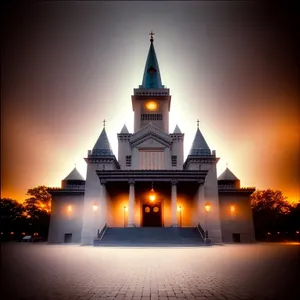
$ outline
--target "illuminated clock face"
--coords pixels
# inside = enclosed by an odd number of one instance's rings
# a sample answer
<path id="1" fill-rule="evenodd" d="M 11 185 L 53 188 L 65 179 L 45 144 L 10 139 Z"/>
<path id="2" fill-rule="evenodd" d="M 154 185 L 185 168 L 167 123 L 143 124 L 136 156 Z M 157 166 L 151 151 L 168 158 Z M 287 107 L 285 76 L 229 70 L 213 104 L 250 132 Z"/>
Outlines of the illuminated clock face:
<path id="1" fill-rule="evenodd" d="M 146 106 L 147 110 L 154 111 L 158 109 L 158 103 L 156 101 L 152 100 L 151 100 L 147 102 L 146 101 Z"/>

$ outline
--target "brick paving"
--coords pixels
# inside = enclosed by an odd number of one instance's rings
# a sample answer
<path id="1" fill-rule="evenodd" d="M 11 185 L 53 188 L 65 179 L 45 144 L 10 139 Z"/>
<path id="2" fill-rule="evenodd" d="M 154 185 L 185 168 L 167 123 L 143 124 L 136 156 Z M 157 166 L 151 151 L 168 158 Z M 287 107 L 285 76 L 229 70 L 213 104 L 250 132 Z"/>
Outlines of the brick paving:
<path id="1" fill-rule="evenodd" d="M 49 245 L 45 243 L 8 243 L 1 246 L 1 299 L 46 300 L 50 299 L 65 300 L 94 300 L 98 299 L 115 300 L 129 299 L 156 300 L 195 299 L 199 300 L 258 299 L 300 299 L 299 293 L 297 298 L 296 293 L 299 289 L 300 277 L 300 249 L 300 245 L 272 244 L 230 245 L 222 246 L 181 248 L 163 247 L 128 248 L 80 246 L 76 245 Z"/>

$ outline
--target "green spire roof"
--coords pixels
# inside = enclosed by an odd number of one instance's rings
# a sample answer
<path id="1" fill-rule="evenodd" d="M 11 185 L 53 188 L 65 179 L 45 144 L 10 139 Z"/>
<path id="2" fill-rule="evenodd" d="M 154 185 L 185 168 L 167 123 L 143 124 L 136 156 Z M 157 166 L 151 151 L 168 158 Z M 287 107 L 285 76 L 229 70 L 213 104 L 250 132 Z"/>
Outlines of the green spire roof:
<path id="1" fill-rule="evenodd" d="M 192 144 L 191 151 L 190 149 L 189 155 L 197 156 L 206 155 L 211 155 L 211 153 L 210 149 L 203 136 L 198 127 L 196 133 L 194 140 Z"/>
<path id="2" fill-rule="evenodd" d="M 155 51 L 153 43 L 153 36 L 151 36 L 150 42 L 151 42 L 145 67 L 142 84 L 140 87 L 141 88 L 153 89 L 164 88 L 162 84 L 159 68 L 158 62 Z"/>
<path id="3" fill-rule="evenodd" d="M 110 156 L 114 155 L 109 142 L 106 132 L 105 127 L 104 127 L 94 147 L 93 148 L 92 153 L 93 155 Z"/>

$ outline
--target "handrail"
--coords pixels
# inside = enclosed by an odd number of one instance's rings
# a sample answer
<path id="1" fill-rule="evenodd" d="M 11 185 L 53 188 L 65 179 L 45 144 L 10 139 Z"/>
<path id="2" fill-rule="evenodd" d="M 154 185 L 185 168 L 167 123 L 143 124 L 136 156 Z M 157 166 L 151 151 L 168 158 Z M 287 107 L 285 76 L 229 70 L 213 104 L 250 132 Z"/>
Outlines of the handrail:
<path id="1" fill-rule="evenodd" d="M 205 233 L 199 222 L 198 221 L 197 228 L 203 240 L 206 241 L 206 238 Z"/>
<path id="2" fill-rule="evenodd" d="M 102 229 L 98 234 L 98 237 L 101 241 L 108 227 L 106 223 L 105 223 L 104 227 Z"/>

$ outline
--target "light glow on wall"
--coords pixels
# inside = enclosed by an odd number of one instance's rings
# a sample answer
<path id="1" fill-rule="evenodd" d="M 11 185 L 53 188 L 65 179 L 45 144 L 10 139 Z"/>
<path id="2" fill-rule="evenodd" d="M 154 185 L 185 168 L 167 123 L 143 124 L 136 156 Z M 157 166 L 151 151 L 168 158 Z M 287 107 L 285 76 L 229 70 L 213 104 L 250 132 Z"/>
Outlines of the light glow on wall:
<path id="1" fill-rule="evenodd" d="M 205 204 L 205 208 L 206 212 L 209 212 L 211 208 L 211 206 L 209 202 L 206 202 Z"/>
<path id="2" fill-rule="evenodd" d="M 98 207 L 97 203 L 94 203 L 92 207 L 94 213 L 96 213 L 98 211 Z"/>
<path id="3" fill-rule="evenodd" d="M 68 205 L 67 209 L 68 213 L 71 213 L 72 211 L 72 206 L 70 205 Z"/>

